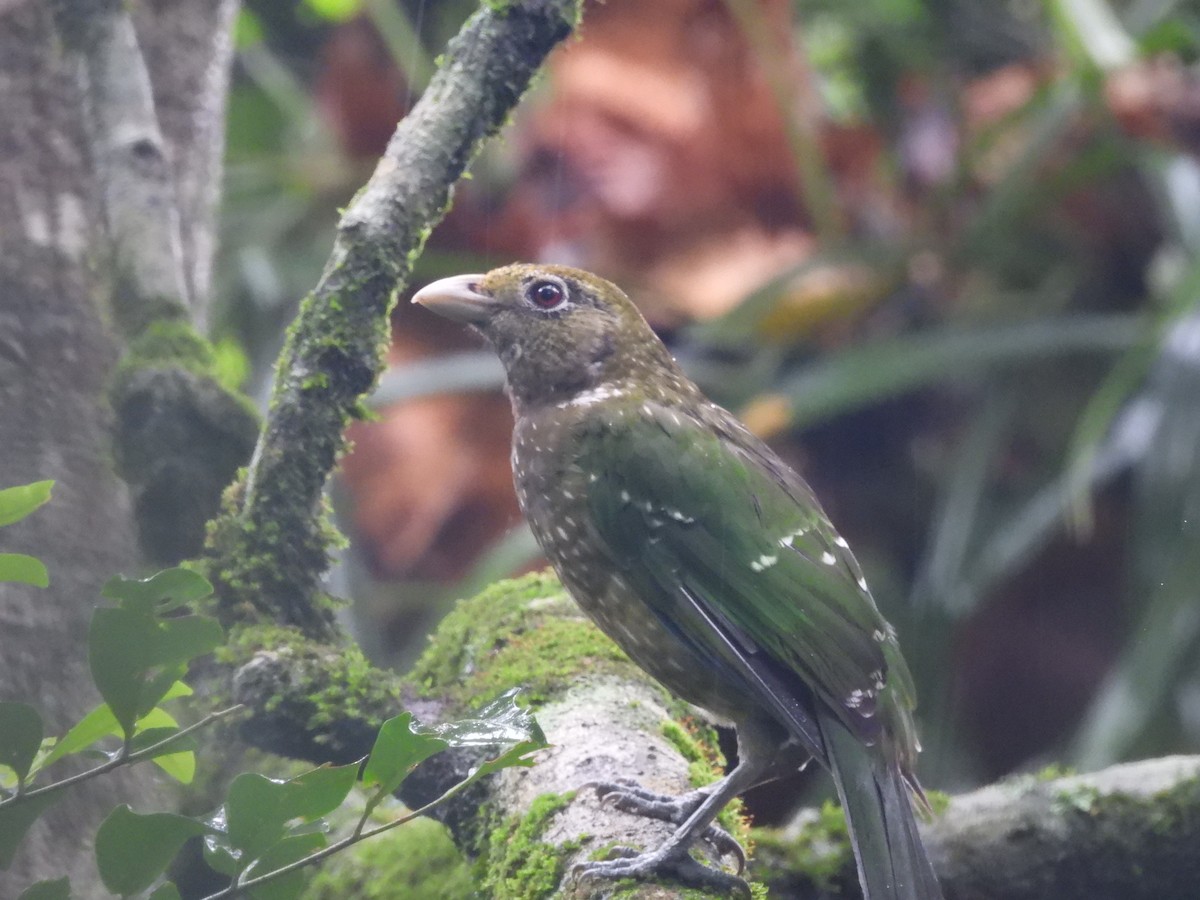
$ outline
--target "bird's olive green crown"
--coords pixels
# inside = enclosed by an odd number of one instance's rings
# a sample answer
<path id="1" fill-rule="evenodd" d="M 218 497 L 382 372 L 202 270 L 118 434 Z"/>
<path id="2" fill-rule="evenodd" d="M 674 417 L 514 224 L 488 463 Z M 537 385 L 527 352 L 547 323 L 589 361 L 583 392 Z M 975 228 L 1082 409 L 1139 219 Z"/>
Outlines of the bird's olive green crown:
<path id="1" fill-rule="evenodd" d="M 506 368 L 511 396 L 520 409 L 559 403 L 602 385 L 637 384 L 643 391 L 691 395 L 695 389 L 685 380 L 669 353 L 632 302 L 616 285 L 585 271 L 564 266 L 517 264 L 495 269 L 485 275 L 462 275 L 437 281 L 418 292 L 412 299 L 445 316 L 472 325 L 492 343 Z"/>

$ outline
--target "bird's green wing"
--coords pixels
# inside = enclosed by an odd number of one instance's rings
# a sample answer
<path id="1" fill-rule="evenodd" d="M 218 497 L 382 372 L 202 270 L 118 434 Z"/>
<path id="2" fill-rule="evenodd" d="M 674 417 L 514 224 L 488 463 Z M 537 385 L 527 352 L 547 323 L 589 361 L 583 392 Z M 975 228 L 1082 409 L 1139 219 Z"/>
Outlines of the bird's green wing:
<path id="1" fill-rule="evenodd" d="M 665 622 L 694 646 L 722 654 L 721 645 L 738 651 L 768 677 L 753 689 L 778 695 L 793 673 L 861 739 L 873 744 L 885 722 L 904 758 L 914 751 L 909 709 L 913 706 L 911 682 L 890 628 L 872 601 L 860 568 L 808 488 L 777 456 L 720 408 L 706 406 L 694 415 L 648 402 L 617 415 L 600 417 L 592 423 L 579 464 L 596 479 L 588 486 L 593 525 L 616 563 Z M 776 706 L 787 699 L 769 695 L 763 699 Z"/>

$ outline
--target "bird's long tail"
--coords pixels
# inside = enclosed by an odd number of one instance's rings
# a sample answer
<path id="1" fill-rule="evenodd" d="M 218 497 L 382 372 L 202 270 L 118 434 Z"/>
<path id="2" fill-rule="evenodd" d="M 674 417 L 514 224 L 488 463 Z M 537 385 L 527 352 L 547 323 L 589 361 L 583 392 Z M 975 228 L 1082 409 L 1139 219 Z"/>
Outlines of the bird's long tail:
<path id="1" fill-rule="evenodd" d="M 942 900 L 942 893 L 918 832 L 906 781 L 897 764 L 876 748 L 865 746 L 831 714 L 823 714 L 821 722 L 831 767 L 847 822 L 865 900 Z"/>

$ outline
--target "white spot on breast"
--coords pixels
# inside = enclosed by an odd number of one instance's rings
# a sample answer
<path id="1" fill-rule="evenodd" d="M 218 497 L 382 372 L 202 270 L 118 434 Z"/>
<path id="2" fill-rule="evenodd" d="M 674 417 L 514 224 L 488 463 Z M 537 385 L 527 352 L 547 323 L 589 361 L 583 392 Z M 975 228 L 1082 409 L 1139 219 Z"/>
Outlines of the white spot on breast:
<path id="1" fill-rule="evenodd" d="M 763 554 L 757 560 L 750 562 L 750 568 L 756 572 L 760 572 L 775 565 L 778 561 L 778 556 Z"/>
<path id="2" fill-rule="evenodd" d="M 561 526 L 557 526 L 556 531 L 563 540 L 569 540 L 569 533 Z"/>
<path id="3" fill-rule="evenodd" d="M 631 496 L 627 490 L 622 489 L 620 492 L 620 498 L 623 503 L 629 503 L 631 500 Z"/>
<path id="4" fill-rule="evenodd" d="M 584 407 L 625 395 L 626 391 L 617 387 L 612 382 L 606 382 L 588 390 L 581 392 L 569 400 L 557 404 L 557 408 L 578 407 Z"/>
<path id="5" fill-rule="evenodd" d="M 832 565 L 836 564 L 836 557 L 831 552 L 825 551 L 821 557 L 821 562 L 827 565 Z"/>

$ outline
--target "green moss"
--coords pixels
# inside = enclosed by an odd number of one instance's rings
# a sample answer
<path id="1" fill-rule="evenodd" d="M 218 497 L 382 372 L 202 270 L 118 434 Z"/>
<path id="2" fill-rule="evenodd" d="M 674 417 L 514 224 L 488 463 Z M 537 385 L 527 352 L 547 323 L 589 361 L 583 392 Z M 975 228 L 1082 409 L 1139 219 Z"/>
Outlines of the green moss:
<path id="1" fill-rule="evenodd" d="M 412 680 L 422 695 L 444 697 L 464 711 L 483 704 L 508 688 L 519 685 L 525 689 L 525 697 L 535 706 L 541 705 L 584 673 L 593 675 L 620 670 L 635 670 L 628 657 L 581 613 L 549 571 L 497 583 L 471 599 L 461 601 L 442 623 L 413 670 Z"/>
<path id="2" fill-rule="evenodd" d="M 113 379 L 113 394 L 120 397 L 133 376 L 144 370 L 177 368 L 211 382 L 225 393 L 238 408 L 238 412 L 248 416 L 256 423 L 258 419 L 258 411 L 253 402 L 239 392 L 236 384 L 227 383 L 228 368 L 222 365 L 211 343 L 196 331 L 186 319 L 162 319 L 150 323 L 130 341 L 116 368 Z"/>
<path id="3" fill-rule="evenodd" d="M 662 734 L 680 754 L 686 760 L 691 763 L 700 762 L 708 762 L 704 752 L 694 738 L 678 722 L 667 720 L 662 723 L 660 730 Z"/>
<path id="4" fill-rule="evenodd" d="M 1053 799 L 1054 805 L 1061 810 L 1073 810 L 1084 813 L 1090 813 L 1101 795 L 1098 789 L 1091 785 L 1080 783 L 1070 785 L 1064 785 L 1054 792 Z"/>
<path id="5" fill-rule="evenodd" d="M 1057 763 L 1051 763 L 1034 774 L 1034 779 L 1038 781 L 1051 781 L 1066 777 L 1069 777 L 1077 773 L 1074 768 Z"/>
<path id="6" fill-rule="evenodd" d="M 141 547 L 148 560 L 164 564 L 199 554 L 204 537 L 206 524 L 218 511 L 221 491 L 250 456 L 258 431 L 259 415 L 250 401 L 221 380 L 226 373 L 211 345 L 185 321 L 169 318 L 147 323 L 130 342 L 113 375 L 108 394 L 115 416 L 114 462 L 119 473 L 132 486 Z"/>
<path id="7" fill-rule="evenodd" d="M 310 596 L 302 596 L 306 585 L 319 586 L 321 575 L 329 567 L 331 551 L 346 542 L 333 524 L 327 499 L 323 497 L 317 515 L 310 510 L 303 531 L 291 533 L 280 523 L 291 520 L 279 492 L 259 493 L 255 519 L 241 515 L 246 475 L 244 470 L 222 497 L 222 513 L 209 522 L 203 571 L 215 587 L 213 611 L 227 627 L 236 623 L 253 624 L 264 619 L 301 626 L 310 638 L 323 639 L 331 637 L 334 610 L 341 602 L 318 590 Z"/>
<path id="8" fill-rule="evenodd" d="M 853 853 L 849 838 L 844 814 L 840 806 L 832 801 L 826 801 L 819 810 L 804 823 L 796 835 L 785 837 L 776 831 L 758 830 L 754 832 L 758 856 L 764 863 L 764 871 L 772 871 L 772 883 L 786 884 L 794 881 L 813 884 L 821 892 L 836 892 L 843 874 L 854 872 Z"/>
<path id="9" fill-rule="evenodd" d="M 949 808 L 951 801 L 951 796 L 945 792 L 934 790 L 925 790 L 924 793 L 932 814 L 935 817 L 943 815 Z"/>
<path id="10" fill-rule="evenodd" d="M 122 366 L 170 363 L 181 365 L 193 371 L 205 374 L 211 373 L 215 365 L 215 355 L 209 342 L 197 333 L 187 320 L 168 319 L 152 322 L 129 344 L 122 362 Z"/>
<path id="11" fill-rule="evenodd" d="M 356 646 L 338 645 L 335 649 L 315 644 L 298 628 L 269 623 L 241 626 L 230 630 L 226 644 L 218 652 L 218 661 L 232 667 L 240 665 L 261 649 L 291 655 L 294 664 L 288 668 L 293 679 L 286 687 L 286 697 L 276 693 L 268 703 L 268 712 L 278 708 L 282 702 L 303 703 L 306 728 L 319 736 L 332 726 L 349 721 L 377 722 L 382 711 L 397 708 L 397 683 L 380 675 Z"/>
<path id="12" fill-rule="evenodd" d="M 1169 834 L 1176 835 L 1196 830 L 1197 826 L 1197 809 L 1200 809 L 1200 778 L 1193 778 L 1184 780 L 1170 788 L 1151 797 L 1152 819 L 1152 829 L 1156 834 L 1165 835 Z"/>
<path id="13" fill-rule="evenodd" d="M 485 868 L 479 891 L 493 900 L 539 900 L 552 894 L 563 877 L 565 859 L 579 849 L 584 840 L 569 841 L 557 846 L 539 840 L 552 818 L 574 799 L 575 791 L 561 794 L 545 794 L 535 799 L 524 816 L 510 818 L 490 831 L 485 858 L 480 863 Z"/>
<path id="14" fill-rule="evenodd" d="M 323 865 L 302 894 L 303 900 L 341 900 L 352 897 L 361 900 L 410 900 L 414 898 L 436 897 L 440 900 L 471 900 L 476 894 L 471 867 L 464 859 L 441 824 L 430 819 L 416 819 L 408 824 L 358 844 L 347 851 L 335 854 Z"/>

